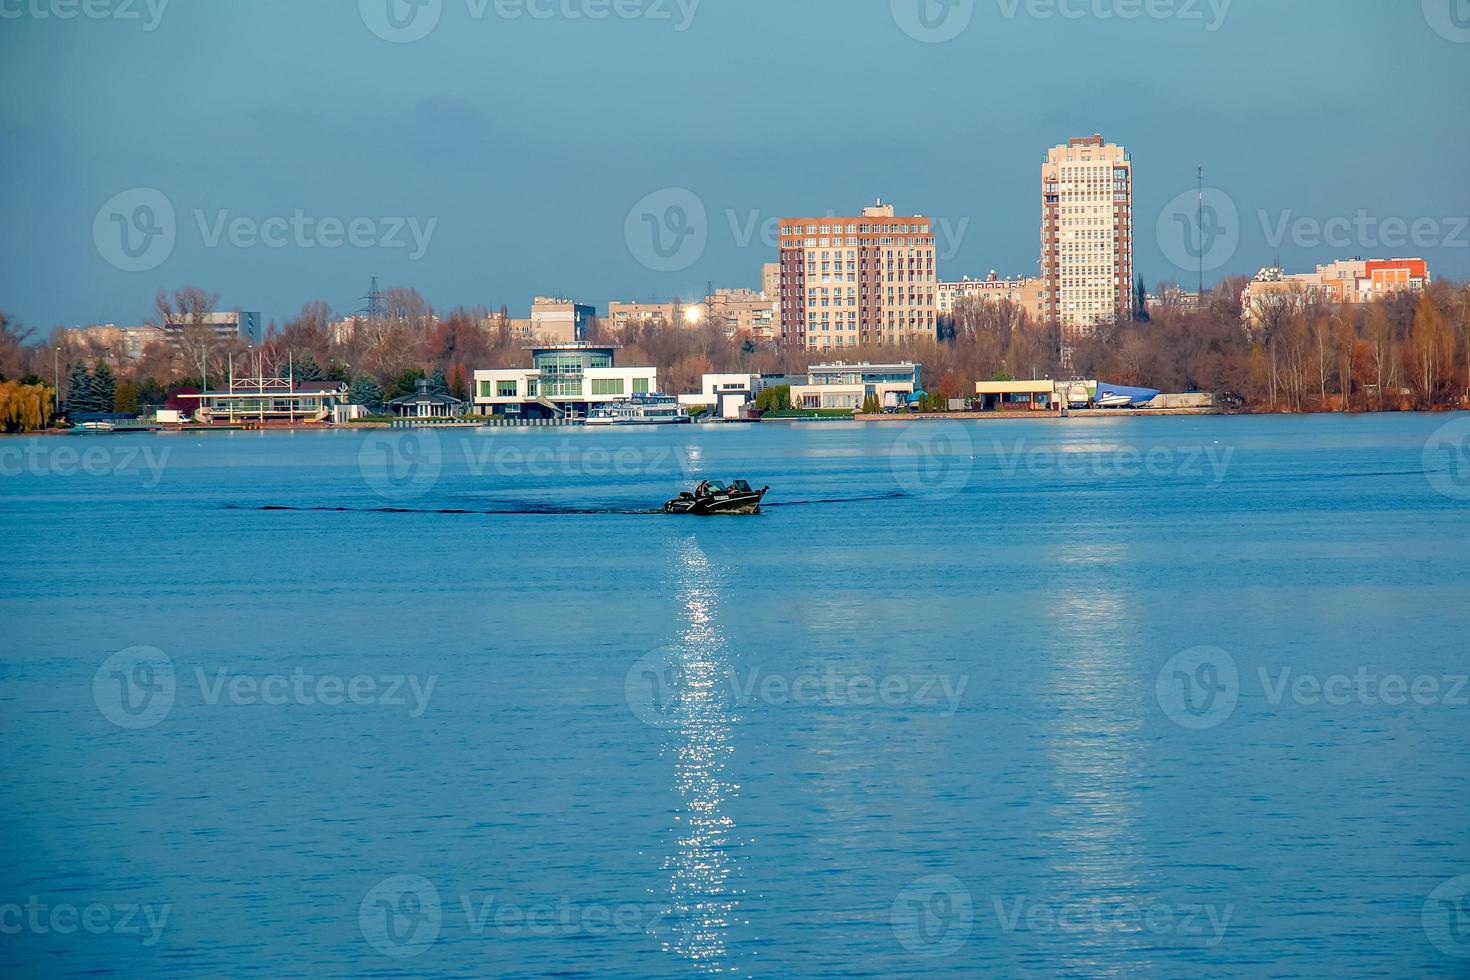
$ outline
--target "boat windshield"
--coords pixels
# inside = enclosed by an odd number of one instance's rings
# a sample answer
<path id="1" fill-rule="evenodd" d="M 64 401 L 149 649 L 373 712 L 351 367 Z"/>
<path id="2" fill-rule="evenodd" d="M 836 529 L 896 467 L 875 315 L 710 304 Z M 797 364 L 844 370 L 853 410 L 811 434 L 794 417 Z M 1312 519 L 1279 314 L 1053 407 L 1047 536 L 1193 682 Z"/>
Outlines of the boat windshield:
<path id="1" fill-rule="evenodd" d="M 720 493 L 726 491 L 726 484 L 722 481 L 708 481 L 708 489 L 715 493 Z"/>

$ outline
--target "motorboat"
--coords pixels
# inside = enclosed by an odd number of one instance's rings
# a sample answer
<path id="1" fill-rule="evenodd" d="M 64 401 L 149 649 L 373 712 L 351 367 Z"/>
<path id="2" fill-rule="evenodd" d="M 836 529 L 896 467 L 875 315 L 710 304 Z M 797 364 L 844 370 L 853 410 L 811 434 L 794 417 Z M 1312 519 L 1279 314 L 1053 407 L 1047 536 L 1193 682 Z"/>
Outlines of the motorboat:
<path id="1" fill-rule="evenodd" d="M 659 394 L 636 395 L 630 399 L 611 402 L 594 408 L 584 422 L 590 426 L 676 424 L 686 424 L 692 421 L 687 409 L 675 397 Z"/>
<path id="2" fill-rule="evenodd" d="M 665 514 L 688 514 L 698 516 L 729 515 L 747 515 L 759 513 L 762 501 L 769 487 L 754 490 L 746 480 L 737 480 L 727 483 L 720 481 L 702 481 L 693 492 L 686 491 L 665 504 Z"/>

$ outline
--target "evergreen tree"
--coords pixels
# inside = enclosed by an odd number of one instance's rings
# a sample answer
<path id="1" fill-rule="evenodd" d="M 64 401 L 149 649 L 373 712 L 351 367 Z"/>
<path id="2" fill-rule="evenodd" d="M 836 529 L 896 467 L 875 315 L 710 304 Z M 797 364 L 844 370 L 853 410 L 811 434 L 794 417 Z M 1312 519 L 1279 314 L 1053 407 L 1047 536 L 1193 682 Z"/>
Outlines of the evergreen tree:
<path id="1" fill-rule="evenodd" d="M 103 361 L 98 364 L 95 370 L 91 381 L 92 387 L 92 403 L 95 407 L 90 411 L 108 413 L 115 411 L 116 388 L 117 384 L 116 379 L 107 363 Z"/>
<path id="2" fill-rule="evenodd" d="M 382 388 L 372 375 L 362 374 L 354 378 L 351 384 L 349 394 L 349 400 L 353 404 L 362 406 L 372 412 L 376 411 L 382 406 L 384 393 Z"/>
<path id="3" fill-rule="evenodd" d="M 298 357 L 290 358 L 278 368 L 278 375 L 282 380 L 292 376 L 296 382 L 321 381 L 324 377 L 321 367 L 310 354 L 305 354 Z"/>
<path id="4" fill-rule="evenodd" d="M 132 382 L 125 379 L 117 383 L 114 400 L 113 410 L 119 413 L 134 414 L 138 412 L 138 387 Z"/>
<path id="5" fill-rule="evenodd" d="M 1147 307 L 1147 290 L 1141 273 L 1136 279 L 1135 290 L 1134 319 L 1140 322 L 1148 322 L 1150 318 Z"/>
<path id="6" fill-rule="evenodd" d="M 87 413 L 95 411 L 92 379 L 84 365 L 77 364 L 71 367 L 67 379 L 65 408 L 68 414 Z"/>
<path id="7" fill-rule="evenodd" d="M 447 379 L 444 372 L 442 369 L 436 369 L 430 381 L 430 391 L 437 394 L 448 397 L 452 397 Z"/>

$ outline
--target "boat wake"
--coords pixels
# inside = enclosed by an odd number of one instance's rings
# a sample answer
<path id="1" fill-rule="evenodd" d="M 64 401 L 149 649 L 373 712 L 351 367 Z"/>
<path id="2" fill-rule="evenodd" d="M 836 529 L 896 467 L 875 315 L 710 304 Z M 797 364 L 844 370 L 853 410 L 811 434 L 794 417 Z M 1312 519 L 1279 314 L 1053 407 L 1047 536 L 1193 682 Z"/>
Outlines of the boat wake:
<path id="1" fill-rule="evenodd" d="M 535 516 L 558 517 L 597 516 L 664 516 L 664 508 L 583 507 L 510 500 L 501 506 L 480 508 L 440 507 L 364 506 L 360 507 L 336 505 L 226 504 L 223 509 L 260 512 L 311 513 L 413 514 L 451 516 Z M 803 506 L 844 504 L 904 498 L 910 495 L 901 490 L 888 493 L 836 498 L 782 501 L 763 505 L 763 510 Z"/>

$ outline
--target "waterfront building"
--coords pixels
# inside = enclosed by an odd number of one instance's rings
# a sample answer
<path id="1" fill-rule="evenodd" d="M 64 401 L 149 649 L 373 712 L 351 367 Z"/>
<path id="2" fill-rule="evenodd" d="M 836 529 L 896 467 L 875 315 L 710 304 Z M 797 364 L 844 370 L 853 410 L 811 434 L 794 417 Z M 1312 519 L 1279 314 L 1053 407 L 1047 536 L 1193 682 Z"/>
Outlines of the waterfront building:
<path id="1" fill-rule="evenodd" d="M 1062 396 L 1058 392 L 1058 384 L 1050 379 L 1032 380 L 988 381 L 976 382 L 975 391 L 980 410 L 985 411 L 1050 411 L 1059 409 Z"/>
<path id="2" fill-rule="evenodd" d="M 1069 349 L 1071 340 L 1090 333 L 1098 324 L 1131 318 L 1133 310 L 1133 233 L 1131 160 L 1125 148 L 1105 141 L 1099 134 L 1051 148 L 1041 169 L 1041 277 L 1044 281 L 1043 319 L 1063 326 L 1063 350 Z"/>
<path id="3" fill-rule="evenodd" d="M 413 394 L 394 399 L 386 404 L 390 413 L 401 418 L 451 418 L 464 414 L 466 404 L 458 399 L 431 390 L 431 381 L 420 378 L 416 383 L 416 390 Z"/>
<path id="4" fill-rule="evenodd" d="M 752 403 L 761 390 L 768 386 L 761 375 L 737 373 L 711 373 L 702 375 L 700 393 L 678 395 L 679 402 L 687 408 L 694 409 L 702 408 L 710 411 L 719 418 L 736 419 L 741 418 L 742 410 Z"/>
<path id="5" fill-rule="evenodd" d="M 326 422 L 332 419 L 337 408 L 348 403 L 348 384 L 336 381 L 297 381 L 291 378 L 256 377 L 231 379 L 226 388 L 198 393 L 181 393 L 175 396 L 181 403 L 194 405 L 194 420 L 206 424 L 249 422 L 272 423 Z"/>
<path id="6" fill-rule="evenodd" d="M 912 362 L 885 364 L 858 363 L 850 364 L 839 362 L 809 366 L 805 384 L 791 386 L 791 403 L 794 408 L 835 409 L 860 409 L 868 397 L 877 397 L 882 404 L 891 400 L 886 396 L 893 395 L 895 400 L 903 401 L 922 389 L 921 366 Z"/>
<path id="7" fill-rule="evenodd" d="M 936 252 L 932 219 L 923 216 L 901 217 L 881 201 L 854 217 L 793 218 L 780 220 L 780 318 L 783 341 L 810 349 L 829 350 L 937 336 L 937 285 Z"/>
<path id="8" fill-rule="evenodd" d="M 1246 286 L 1241 295 L 1242 318 L 1252 327 L 1260 326 L 1271 307 L 1280 304 L 1304 305 L 1314 303 L 1337 306 L 1367 303 L 1403 292 L 1420 293 L 1432 282 L 1426 261 L 1420 258 L 1370 259 L 1353 258 L 1317 266 L 1315 273 L 1286 274 L 1280 266 L 1264 267 Z"/>
<path id="9" fill-rule="evenodd" d="M 991 302 L 1008 301 L 1025 310 L 1032 320 L 1039 323 L 1045 319 L 1045 281 L 1040 278 L 1001 278 L 994 270 L 985 279 L 972 279 L 966 277 L 956 282 L 938 282 L 937 287 L 937 309 L 940 317 L 952 317 L 959 305 L 969 302 Z"/>
<path id="10" fill-rule="evenodd" d="M 582 419 L 597 405 L 658 392 L 657 371 L 655 367 L 616 367 L 616 345 L 578 343 L 529 346 L 533 367 L 477 370 L 474 374 L 474 406 L 479 413 L 525 419 Z"/>

